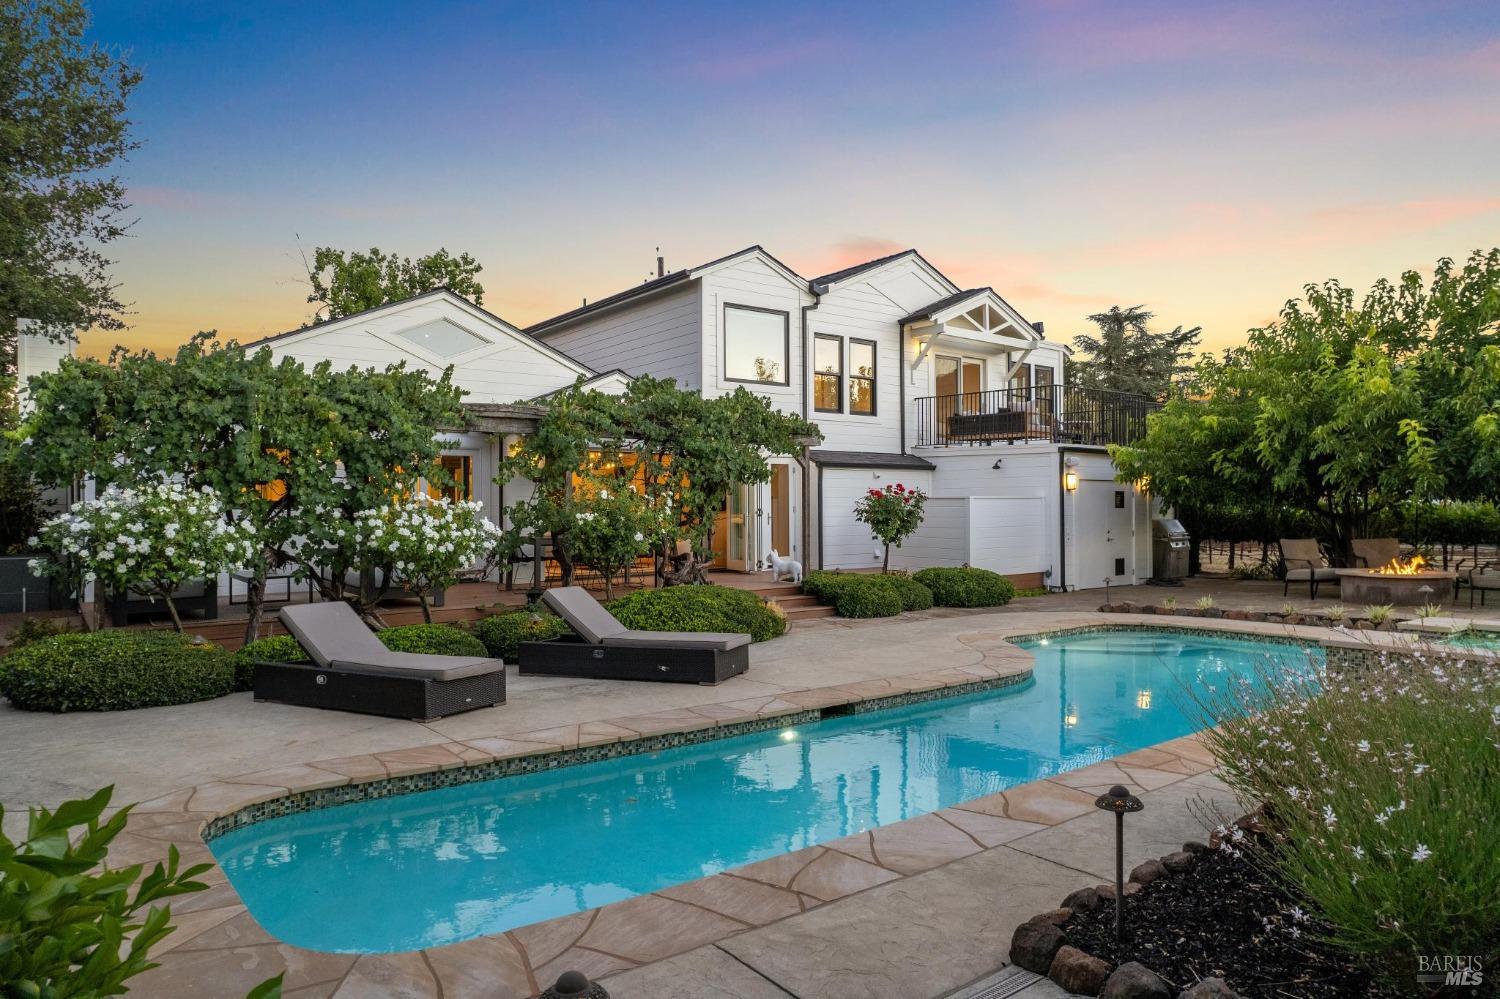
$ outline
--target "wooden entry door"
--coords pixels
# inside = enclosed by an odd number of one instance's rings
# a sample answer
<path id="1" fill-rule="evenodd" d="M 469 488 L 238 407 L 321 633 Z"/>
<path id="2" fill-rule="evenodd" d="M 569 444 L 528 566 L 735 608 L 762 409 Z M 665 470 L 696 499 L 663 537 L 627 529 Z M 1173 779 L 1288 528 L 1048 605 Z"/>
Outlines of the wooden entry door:
<path id="1" fill-rule="evenodd" d="M 791 527 L 791 466 L 787 464 L 773 464 L 771 470 L 769 516 L 769 530 L 770 546 L 783 558 L 792 558 Z"/>

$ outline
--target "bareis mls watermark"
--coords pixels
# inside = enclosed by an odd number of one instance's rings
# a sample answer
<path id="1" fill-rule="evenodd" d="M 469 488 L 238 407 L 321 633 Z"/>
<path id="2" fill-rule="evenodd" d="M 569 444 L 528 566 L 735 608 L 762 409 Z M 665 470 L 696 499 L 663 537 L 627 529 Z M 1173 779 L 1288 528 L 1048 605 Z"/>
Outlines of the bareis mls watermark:
<path id="1" fill-rule="evenodd" d="M 1483 964 L 1479 957 L 1470 955 L 1436 955 L 1432 956 L 1418 956 L 1416 979 L 1420 983 L 1430 985 L 1457 986 L 1480 986 L 1484 983 Z"/>

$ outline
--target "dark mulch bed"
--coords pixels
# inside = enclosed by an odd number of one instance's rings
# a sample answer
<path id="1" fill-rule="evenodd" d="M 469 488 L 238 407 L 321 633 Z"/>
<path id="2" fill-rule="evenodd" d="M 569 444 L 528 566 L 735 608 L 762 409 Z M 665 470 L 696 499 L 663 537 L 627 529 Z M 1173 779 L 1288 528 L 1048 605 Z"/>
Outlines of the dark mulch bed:
<path id="1" fill-rule="evenodd" d="M 1114 903 L 1110 899 L 1091 912 L 1076 913 L 1062 926 L 1070 943 L 1115 965 L 1137 960 L 1171 984 L 1174 993 L 1207 977 L 1221 977 L 1240 995 L 1260 999 L 1391 996 L 1340 953 L 1316 941 L 1321 927 L 1314 921 L 1292 915 L 1300 901 L 1241 852 L 1214 851 L 1200 855 L 1187 873 L 1160 878 L 1126 897 L 1124 909 L 1125 942 L 1117 948 L 1114 936 Z"/>

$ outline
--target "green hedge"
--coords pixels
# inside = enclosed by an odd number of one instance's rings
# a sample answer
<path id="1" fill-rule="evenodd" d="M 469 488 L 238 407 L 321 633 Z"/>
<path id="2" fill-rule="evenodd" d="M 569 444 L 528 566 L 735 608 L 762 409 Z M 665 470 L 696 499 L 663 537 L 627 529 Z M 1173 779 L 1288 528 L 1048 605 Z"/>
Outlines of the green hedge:
<path id="1" fill-rule="evenodd" d="M 933 594 L 927 587 L 912 577 L 901 574 L 880 575 L 829 571 L 819 571 L 808 574 L 803 583 L 803 592 L 817 597 L 821 603 L 833 605 L 841 617 L 877 617 L 892 616 L 901 612 L 930 609 L 934 604 Z"/>
<path id="2" fill-rule="evenodd" d="M 992 571 L 975 568 L 935 567 L 921 570 L 912 577 L 931 591 L 936 606 L 968 608 L 1002 606 L 1013 598 L 1015 590 L 1009 579 Z"/>
<path id="3" fill-rule="evenodd" d="M 446 624 L 416 624 L 387 628 L 377 633 L 378 637 L 387 648 L 397 652 L 474 657 L 484 657 L 488 655 L 485 645 L 480 639 L 467 632 Z"/>
<path id="4" fill-rule="evenodd" d="M 714 585 L 685 585 L 661 589 L 641 590 L 609 603 L 606 608 L 627 627 L 640 630 L 749 633 L 756 643 L 785 634 L 787 623 L 781 611 L 749 591 Z"/>
<path id="5" fill-rule="evenodd" d="M 473 633 L 484 645 L 489 656 L 515 662 L 519 655 L 519 646 L 521 642 L 551 640 L 570 633 L 568 624 L 550 613 L 533 613 L 527 609 L 481 619 L 473 627 Z"/>
<path id="6" fill-rule="evenodd" d="M 294 637 L 286 634 L 259 639 L 247 644 L 234 654 L 233 661 L 237 690 L 246 691 L 253 689 L 253 663 L 258 662 L 288 662 L 305 661 L 310 658 Z"/>
<path id="7" fill-rule="evenodd" d="M 65 634 L 43 639 L 14 652 L 0 663 L 0 692 L 17 708 L 50 712 L 118 710 L 188 703 L 226 695 L 235 689 L 235 671 L 230 655 L 216 645 L 194 642 L 175 632 L 110 630 L 101 632 Z"/>

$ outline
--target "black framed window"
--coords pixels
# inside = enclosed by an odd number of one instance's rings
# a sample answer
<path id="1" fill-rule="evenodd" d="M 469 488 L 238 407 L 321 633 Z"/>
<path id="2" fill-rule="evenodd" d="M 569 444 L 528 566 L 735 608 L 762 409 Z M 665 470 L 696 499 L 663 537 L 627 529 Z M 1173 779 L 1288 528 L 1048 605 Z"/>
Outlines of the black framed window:
<path id="1" fill-rule="evenodd" d="M 850 339 L 849 346 L 849 413 L 861 415 L 876 415 L 876 345 L 873 341 Z"/>
<path id="2" fill-rule="evenodd" d="M 844 370 L 843 357 L 843 338 L 818 333 L 815 337 L 814 356 L 814 380 L 813 385 L 814 407 L 817 412 L 842 413 L 842 405 Z"/>
<path id="3" fill-rule="evenodd" d="M 738 305 L 726 305 L 724 309 L 725 375 L 726 380 L 771 384 L 789 385 L 789 317 L 787 312 Z"/>

